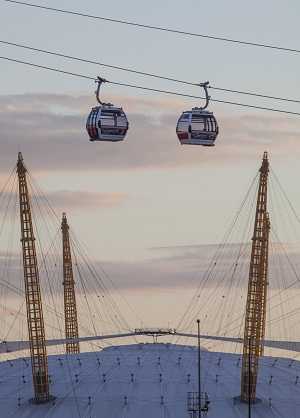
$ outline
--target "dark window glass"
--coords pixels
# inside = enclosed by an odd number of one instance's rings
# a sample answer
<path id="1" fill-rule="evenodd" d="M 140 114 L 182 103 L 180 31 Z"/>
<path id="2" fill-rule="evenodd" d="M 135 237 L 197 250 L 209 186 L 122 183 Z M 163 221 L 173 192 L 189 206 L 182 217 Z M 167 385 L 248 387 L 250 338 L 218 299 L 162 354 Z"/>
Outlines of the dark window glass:
<path id="1" fill-rule="evenodd" d="M 183 114 L 180 119 L 183 120 L 188 120 L 190 115 L 188 114 Z"/>

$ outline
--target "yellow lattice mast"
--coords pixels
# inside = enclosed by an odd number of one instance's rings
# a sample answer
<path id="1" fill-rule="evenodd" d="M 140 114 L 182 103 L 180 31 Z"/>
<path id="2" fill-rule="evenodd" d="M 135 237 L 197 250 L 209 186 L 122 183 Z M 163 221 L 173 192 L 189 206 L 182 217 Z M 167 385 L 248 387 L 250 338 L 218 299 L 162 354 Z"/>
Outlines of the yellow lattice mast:
<path id="1" fill-rule="evenodd" d="M 34 392 L 34 401 L 37 403 L 42 403 L 50 400 L 49 385 L 48 366 L 44 325 L 38 268 L 32 220 L 30 200 L 27 183 L 26 174 L 27 171 L 24 165 L 22 154 L 18 154 L 17 170 L 19 185 L 19 198 L 20 210 L 21 232 L 21 239 L 23 254 L 23 262 L 27 315 L 27 319 L 30 347 Z"/>
<path id="2" fill-rule="evenodd" d="M 63 213 L 62 218 L 61 230 L 62 230 L 63 259 L 63 271 L 64 299 L 65 323 L 65 334 L 68 341 L 66 344 L 66 353 L 79 353 L 80 349 L 78 339 L 79 335 L 78 330 L 78 323 L 77 316 L 76 299 L 74 285 L 74 281 L 72 263 L 72 258 L 70 246 L 69 227 L 67 222 L 67 218 L 65 213 Z"/>
<path id="3" fill-rule="evenodd" d="M 269 238 L 270 223 L 267 208 L 268 175 L 269 171 L 268 154 L 265 152 L 260 170 L 259 187 L 258 191 L 254 231 L 252 242 L 252 248 L 249 275 L 248 291 L 246 309 L 244 339 L 241 384 L 241 400 L 247 402 L 254 402 L 256 397 L 256 388 L 257 382 L 259 357 L 263 355 L 266 317 L 266 303 L 268 279 L 268 260 Z"/>

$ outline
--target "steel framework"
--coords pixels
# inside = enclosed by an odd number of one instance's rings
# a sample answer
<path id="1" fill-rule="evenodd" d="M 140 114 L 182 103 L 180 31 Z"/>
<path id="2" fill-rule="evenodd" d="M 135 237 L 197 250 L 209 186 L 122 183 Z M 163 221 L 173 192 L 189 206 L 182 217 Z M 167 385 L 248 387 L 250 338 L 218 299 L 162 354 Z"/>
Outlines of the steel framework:
<path id="1" fill-rule="evenodd" d="M 34 402 L 39 403 L 50 401 L 49 385 L 48 364 L 46 348 L 44 324 L 42 306 L 37 260 L 32 220 L 30 200 L 27 183 L 26 174 L 27 170 L 23 162 L 23 158 L 21 153 L 18 154 L 17 170 L 19 185 L 19 197 L 21 230 L 21 239 L 23 255 L 23 263 L 27 316 L 29 339 L 34 390 Z"/>
<path id="2" fill-rule="evenodd" d="M 249 403 L 255 402 L 259 360 L 259 357 L 263 355 L 266 318 L 266 303 L 268 279 L 268 260 L 269 238 L 270 225 L 269 216 L 267 212 L 267 199 L 268 183 L 269 163 L 267 154 L 265 151 L 260 171 L 259 186 L 258 191 L 254 231 L 252 241 L 252 245 L 247 298 L 243 350 L 241 382 L 241 400 Z"/>
<path id="3" fill-rule="evenodd" d="M 70 245 L 69 228 L 66 215 L 64 212 L 62 218 L 61 230 L 62 230 L 63 259 L 63 272 L 64 300 L 65 322 L 65 333 L 67 342 L 66 345 L 66 351 L 68 354 L 81 352 L 78 340 L 79 336 L 78 327 L 76 300 L 72 262 L 72 258 Z"/>

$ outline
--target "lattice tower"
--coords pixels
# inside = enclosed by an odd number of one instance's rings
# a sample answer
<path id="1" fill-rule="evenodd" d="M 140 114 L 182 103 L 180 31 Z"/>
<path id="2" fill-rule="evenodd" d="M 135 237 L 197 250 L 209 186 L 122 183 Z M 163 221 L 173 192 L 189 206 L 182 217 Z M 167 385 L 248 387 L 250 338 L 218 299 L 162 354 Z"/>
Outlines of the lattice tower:
<path id="1" fill-rule="evenodd" d="M 46 348 L 45 334 L 41 295 L 34 234 L 33 229 L 30 200 L 27 183 L 26 174 L 27 170 L 23 162 L 23 158 L 21 153 L 18 154 L 17 170 L 19 185 L 19 197 L 21 230 L 21 239 L 23 255 L 23 263 L 25 290 L 27 314 L 27 319 L 30 347 L 34 392 L 34 401 L 37 403 L 42 403 L 50 400 L 49 385 L 48 364 Z"/>
<path id="2" fill-rule="evenodd" d="M 243 352 L 241 382 L 241 400 L 247 402 L 254 402 L 256 398 L 256 390 L 259 361 L 259 357 L 263 355 L 266 318 L 266 303 L 268 279 L 268 260 L 270 221 L 267 211 L 267 199 L 268 183 L 269 163 L 267 154 L 265 151 L 260 171 L 260 175 L 253 238 L 249 273 L 248 292 L 247 296 Z"/>
<path id="3" fill-rule="evenodd" d="M 64 297 L 65 325 L 65 334 L 68 341 L 66 344 L 66 353 L 80 353 L 80 348 L 78 340 L 79 335 L 78 328 L 77 310 L 76 303 L 76 298 L 74 285 L 74 281 L 71 250 L 70 246 L 69 227 L 65 213 L 63 213 L 62 218 L 61 230 L 62 230 L 63 258 L 63 275 Z"/>

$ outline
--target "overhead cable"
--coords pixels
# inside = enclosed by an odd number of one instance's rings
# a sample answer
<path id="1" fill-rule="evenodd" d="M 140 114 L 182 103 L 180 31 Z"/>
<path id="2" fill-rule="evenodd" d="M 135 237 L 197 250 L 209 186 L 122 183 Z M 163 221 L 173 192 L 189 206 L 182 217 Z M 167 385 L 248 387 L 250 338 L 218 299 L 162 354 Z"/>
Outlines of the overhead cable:
<path id="1" fill-rule="evenodd" d="M 279 51 L 296 53 L 300 53 L 299 49 L 290 48 L 277 45 L 269 44 L 247 41 L 221 36 L 189 32 L 166 27 L 143 24 L 126 20 L 123 20 L 96 15 L 89 14 L 81 12 L 78 12 L 71 10 L 55 8 L 27 2 L 14 0 L 2 0 L 6 2 L 45 10 L 60 13 L 78 16 L 87 18 L 100 20 L 108 22 L 121 24 L 135 27 L 144 29 L 148 29 L 165 32 L 186 36 L 193 37 L 197 37 L 220 41 L 230 43 L 248 46 L 264 48 L 271 49 Z"/>
<path id="2" fill-rule="evenodd" d="M 72 76 L 86 79 L 96 81 L 95 77 L 89 76 L 83 74 L 71 72 L 63 70 L 26 61 L 7 57 L 3 56 L 0 56 L 0 60 L 1 59 L 12 62 L 30 66 L 35 68 L 47 70 Z M 204 97 L 176 92 L 173 91 L 157 89 L 138 85 L 119 82 L 111 81 L 107 80 L 110 84 L 142 90 L 147 91 L 177 96 L 190 98 L 197 99 L 205 99 Z M 300 113 L 279 109 L 268 107 L 259 106 L 242 103 L 238 102 L 228 101 L 217 99 L 209 99 L 211 101 L 224 104 L 228 104 L 241 107 L 274 112 L 293 115 L 300 116 Z"/>
<path id="3" fill-rule="evenodd" d="M 199 86 L 199 83 L 191 82 L 179 79 L 172 77 L 168 77 L 152 73 L 147 72 L 143 72 L 136 69 L 104 63 L 99 61 L 87 59 L 70 55 L 69 55 L 54 51 L 51 51 L 31 46 L 18 43 L 1 40 L 0 39 L 0 43 L 5 45 L 12 46 L 32 51 L 37 52 L 68 59 L 81 62 L 92 64 L 136 74 L 164 80 L 169 81 L 175 82 L 187 85 L 195 86 Z M 256 97 L 289 102 L 300 104 L 300 100 L 282 97 L 275 96 L 265 95 L 261 93 L 245 91 L 237 90 L 226 88 L 222 88 L 210 85 L 209 88 L 213 90 L 252 96 Z"/>

